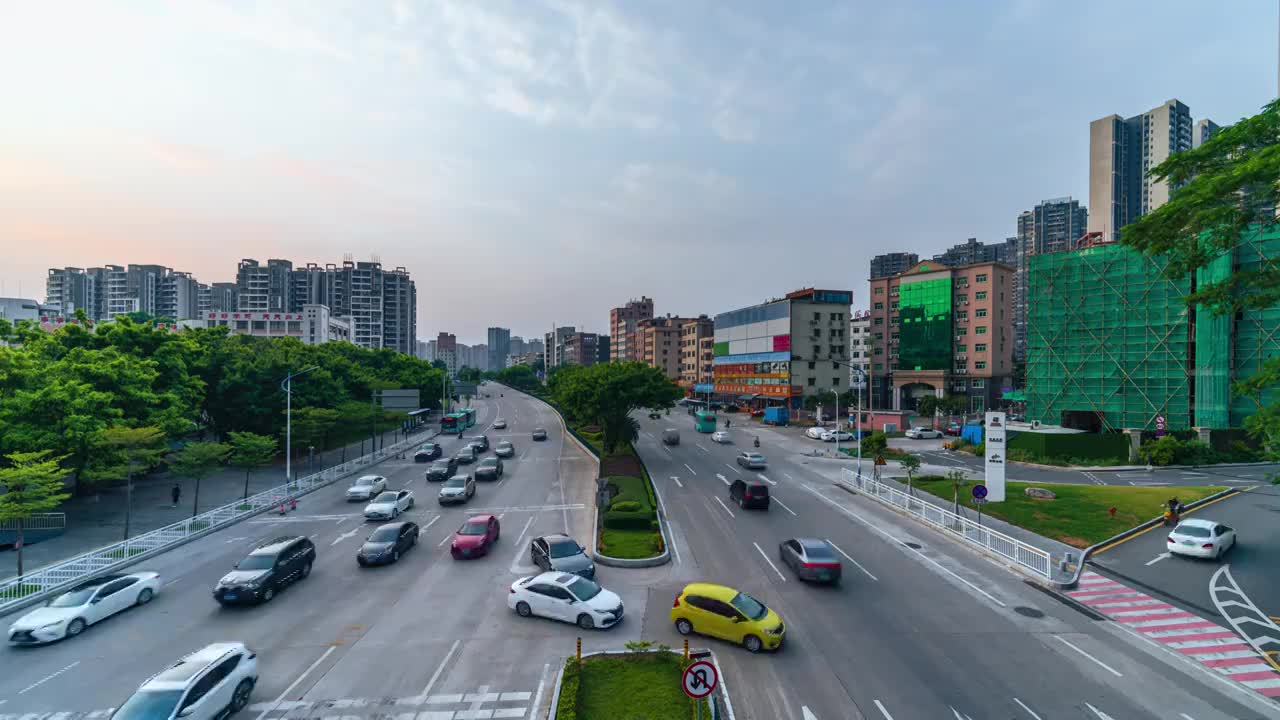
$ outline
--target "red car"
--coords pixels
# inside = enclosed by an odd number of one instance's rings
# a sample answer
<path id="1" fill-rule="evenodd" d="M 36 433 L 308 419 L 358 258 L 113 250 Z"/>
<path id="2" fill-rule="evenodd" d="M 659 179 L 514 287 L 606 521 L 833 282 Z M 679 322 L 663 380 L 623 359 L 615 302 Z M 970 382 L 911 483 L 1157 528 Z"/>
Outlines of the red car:
<path id="1" fill-rule="evenodd" d="M 499 539 L 500 527 L 497 517 L 490 515 L 478 515 L 470 518 L 456 531 L 451 544 L 451 552 L 454 559 L 461 559 L 475 557 L 487 554 L 492 546 Z"/>

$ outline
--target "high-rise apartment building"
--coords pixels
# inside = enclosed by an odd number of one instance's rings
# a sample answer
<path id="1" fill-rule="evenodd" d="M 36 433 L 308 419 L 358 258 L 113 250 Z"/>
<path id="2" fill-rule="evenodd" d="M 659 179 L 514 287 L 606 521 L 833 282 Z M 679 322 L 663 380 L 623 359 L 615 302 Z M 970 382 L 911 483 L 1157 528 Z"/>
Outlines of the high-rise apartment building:
<path id="1" fill-rule="evenodd" d="M 49 268 L 46 283 L 46 305 L 57 307 L 64 316 L 72 317 L 77 309 L 83 309 L 91 319 L 98 319 L 98 274 L 92 270 L 88 271 L 75 267 Z"/>
<path id="2" fill-rule="evenodd" d="M 1209 140 L 1209 139 L 1223 128 L 1218 125 L 1210 119 L 1202 119 L 1196 122 L 1193 134 L 1193 148 L 1198 147 Z"/>
<path id="3" fill-rule="evenodd" d="M 976 238 L 968 238 L 966 242 L 953 246 L 944 252 L 933 256 L 933 261 L 952 266 L 959 266 L 990 262 L 1001 262 L 1012 264 L 1016 254 L 1016 243 L 1012 238 L 1003 242 L 990 244 L 977 241 Z M 899 272 L 909 269 L 910 265 Z"/>
<path id="4" fill-rule="evenodd" d="M 512 337 L 508 328 L 496 327 L 489 327 L 487 331 L 487 344 L 488 348 L 487 369 L 495 371 L 504 368 L 506 364 L 506 359 L 512 352 Z"/>
<path id="5" fill-rule="evenodd" d="M 679 384 L 688 391 L 693 391 L 698 386 L 708 386 L 714 382 L 714 321 L 704 314 L 696 318 L 687 319 L 680 326 Z"/>
<path id="6" fill-rule="evenodd" d="M 416 286 L 405 267 L 396 267 L 395 269 L 382 272 L 383 301 L 382 306 L 382 340 L 381 347 L 392 349 L 405 354 L 413 354 L 415 349 L 416 327 Z"/>
<path id="7" fill-rule="evenodd" d="M 564 340 L 562 362 L 566 364 L 573 364 L 585 366 L 595 365 L 603 360 L 608 362 L 608 345 L 610 341 L 610 336 L 600 334 L 583 332 L 575 332 Z"/>
<path id="8" fill-rule="evenodd" d="M 265 266 L 254 259 L 242 259 L 238 265 L 236 278 L 238 310 L 252 312 L 292 312 L 290 293 L 292 265 L 290 261 L 270 258 Z"/>
<path id="9" fill-rule="evenodd" d="M 202 285 L 187 272 L 176 272 L 167 269 L 161 278 L 155 315 L 176 320 L 184 320 L 201 318 L 201 303 Z"/>
<path id="10" fill-rule="evenodd" d="M 871 281 L 871 407 L 898 410 L 913 410 L 922 396 L 966 395 L 968 412 L 981 412 L 996 405 L 1013 372 L 1013 287 L 1016 268 L 1002 263 L 985 263 L 954 268 L 925 260 L 904 273 Z"/>
<path id="11" fill-rule="evenodd" d="M 1028 309 L 1027 276 L 1030 256 L 1073 249 L 1077 247 L 1080 240 L 1087 233 L 1088 211 L 1072 198 L 1068 196 L 1041 201 L 1032 210 L 1021 212 L 1017 218 L 1016 252 L 1014 257 L 998 260 L 1017 267 L 1014 290 L 1014 356 L 1016 363 L 1025 360 L 1027 337 L 1026 319 Z"/>
<path id="12" fill-rule="evenodd" d="M 214 310 L 222 312 L 230 312 L 238 309 L 238 293 L 237 284 L 233 282 L 215 282 L 210 285 L 208 310 Z"/>
<path id="13" fill-rule="evenodd" d="M 899 252 L 879 255 L 872 258 L 870 265 L 870 279 L 890 276 L 904 271 L 915 265 L 918 261 L 918 255 L 914 253 Z"/>
<path id="14" fill-rule="evenodd" d="M 1164 204 L 1169 200 L 1171 189 L 1166 181 L 1150 178 L 1149 171 L 1175 153 L 1190 149 L 1193 145 L 1193 123 L 1188 106 L 1173 98 L 1162 105 L 1144 113 L 1127 119 L 1112 115 L 1090 122 L 1090 185 L 1088 231 L 1103 232 L 1108 239 L 1118 240 L 1121 228 Z"/>
<path id="15" fill-rule="evenodd" d="M 654 317 L 653 299 L 643 296 L 639 299 L 631 299 L 623 307 L 613 308 L 610 312 L 610 358 L 615 361 L 639 360 L 641 351 L 636 341 L 636 330 L 639 322 Z"/>
<path id="16" fill-rule="evenodd" d="M 867 390 L 866 382 L 870 379 L 871 365 L 871 315 L 869 311 L 863 310 L 853 312 L 851 316 L 849 335 L 850 339 L 849 352 L 851 366 L 850 370 L 851 388 Z M 860 370 L 864 387 L 858 388 L 859 378 L 856 370 Z"/>
<path id="17" fill-rule="evenodd" d="M 457 345 L 456 336 L 450 333 L 444 332 L 439 332 L 436 340 L 435 359 L 441 361 L 445 364 L 447 372 L 450 376 L 454 375 L 459 367 L 457 353 Z"/>
<path id="18" fill-rule="evenodd" d="M 639 360 L 662 371 L 670 379 L 675 380 L 681 377 L 681 347 L 682 327 L 687 319 L 668 315 L 664 317 L 647 318 L 638 322 L 634 334 L 635 343 L 639 351 Z"/>

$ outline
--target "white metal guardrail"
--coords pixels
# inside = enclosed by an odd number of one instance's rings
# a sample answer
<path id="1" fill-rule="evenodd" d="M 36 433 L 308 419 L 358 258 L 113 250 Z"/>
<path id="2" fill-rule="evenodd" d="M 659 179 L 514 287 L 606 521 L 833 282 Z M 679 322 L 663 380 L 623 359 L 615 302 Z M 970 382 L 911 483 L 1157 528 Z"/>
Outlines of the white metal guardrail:
<path id="1" fill-rule="evenodd" d="M 0 614 L 45 598 L 101 573 L 118 569 L 186 543 L 197 537 L 277 507 L 286 499 L 299 497 L 382 461 L 425 441 L 421 433 L 393 445 L 314 474 L 299 478 L 295 482 L 275 487 L 173 524 L 135 536 L 125 541 L 91 551 L 64 561 L 38 569 L 25 575 L 0 581 Z"/>
<path id="2" fill-rule="evenodd" d="M 987 527 L 981 526 L 976 522 L 937 505 L 932 504 L 899 489 L 847 469 L 842 469 L 840 483 L 858 491 L 864 495 L 904 512 L 934 527 L 1015 563 L 1025 569 L 1047 579 L 1052 578 L 1052 565 L 1050 553 Z"/>
<path id="3" fill-rule="evenodd" d="M 37 513 L 26 519 L 23 523 L 24 530 L 30 530 L 34 531 L 64 529 L 66 522 L 66 514 L 61 512 L 53 512 L 51 513 Z M 18 520 L 0 521 L 0 532 L 16 532 L 18 528 Z"/>

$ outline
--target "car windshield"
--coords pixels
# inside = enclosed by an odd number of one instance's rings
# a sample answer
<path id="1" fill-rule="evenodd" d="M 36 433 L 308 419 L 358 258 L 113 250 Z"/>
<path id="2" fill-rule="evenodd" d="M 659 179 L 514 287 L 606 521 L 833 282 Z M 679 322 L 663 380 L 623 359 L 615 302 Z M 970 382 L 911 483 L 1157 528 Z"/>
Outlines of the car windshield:
<path id="1" fill-rule="evenodd" d="M 438 461 L 432 465 L 432 470 L 442 470 L 447 471 L 449 467 L 449 463 L 445 461 Z"/>
<path id="2" fill-rule="evenodd" d="M 552 558 L 563 558 L 573 556 L 583 552 L 576 542 L 572 540 L 568 540 L 563 542 L 552 544 L 550 548 L 550 554 Z"/>
<path id="3" fill-rule="evenodd" d="M 484 535 L 487 531 L 487 523 L 483 522 L 468 522 L 461 527 L 458 532 L 459 535 Z"/>
<path id="4" fill-rule="evenodd" d="M 369 536 L 368 541 L 376 543 L 384 543 L 396 541 L 400 529 L 396 526 L 388 526 L 379 528 Z"/>
<path id="5" fill-rule="evenodd" d="M 356 480 L 354 484 L 357 487 L 366 487 L 371 486 L 375 483 L 372 478 L 363 477 Z"/>
<path id="6" fill-rule="evenodd" d="M 97 587 L 88 588 L 73 590 L 61 595 L 54 599 L 49 603 L 49 607 L 77 607 L 83 605 L 88 602 Z"/>
<path id="7" fill-rule="evenodd" d="M 241 570 L 263 570 L 273 568 L 274 560 L 274 556 L 270 555 L 259 555 L 255 554 L 247 557 L 242 560 L 236 565 L 236 569 Z"/>
<path id="8" fill-rule="evenodd" d="M 809 559 L 820 561 L 829 561 L 835 559 L 835 555 L 827 545 L 823 544 L 804 545 L 805 552 Z"/>
<path id="9" fill-rule="evenodd" d="M 764 605 L 754 598 L 744 593 L 739 592 L 731 601 L 732 605 L 747 617 L 752 620 L 759 620 L 765 617 L 767 613 L 767 609 Z"/>
<path id="10" fill-rule="evenodd" d="M 445 487 L 464 487 L 466 482 L 466 477 L 456 476 L 449 479 L 445 482 Z"/>
<path id="11" fill-rule="evenodd" d="M 1175 530 L 1176 533 L 1192 537 L 1207 538 L 1212 536 L 1208 528 L 1196 525 L 1180 525 Z"/>
<path id="12" fill-rule="evenodd" d="M 397 494 L 393 492 L 384 492 L 375 498 L 374 503 L 383 503 L 390 504 L 396 502 L 397 498 Z"/>
<path id="13" fill-rule="evenodd" d="M 498 444 L 499 449 L 508 449 L 512 447 L 512 444 L 508 441 L 503 441 Z"/>
<path id="14" fill-rule="evenodd" d="M 432 443 L 428 443 L 423 445 L 420 449 L 426 452 L 431 452 L 435 450 L 436 446 Z"/>
<path id="15" fill-rule="evenodd" d="M 457 454 L 460 456 L 471 456 L 474 452 L 473 448 L 470 445 L 459 450 Z"/>
<path id="16" fill-rule="evenodd" d="M 161 691 L 138 691 L 111 715 L 114 720 L 166 720 L 172 713 L 182 696 L 183 690 L 163 690 Z"/>
<path id="17" fill-rule="evenodd" d="M 587 601 L 598 595 L 602 589 L 599 585 L 590 580 L 583 578 L 578 578 L 571 583 L 568 587 L 569 591 L 579 600 L 583 601 Z"/>
<path id="18" fill-rule="evenodd" d="M 480 462 L 480 467 L 497 467 L 497 462 L 496 458 L 486 458 Z"/>

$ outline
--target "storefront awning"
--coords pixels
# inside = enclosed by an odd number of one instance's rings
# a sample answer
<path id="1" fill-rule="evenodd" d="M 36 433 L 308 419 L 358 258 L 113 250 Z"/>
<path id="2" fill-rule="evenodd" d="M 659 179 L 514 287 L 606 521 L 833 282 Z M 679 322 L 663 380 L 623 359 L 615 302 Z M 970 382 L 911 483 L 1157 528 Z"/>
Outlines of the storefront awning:
<path id="1" fill-rule="evenodd" d="M 746 394 L 744 395 L 740 395 L 738 399 L 741 401 L 750 401 L 756 399 L 758 396 L 754 394 Z"/>

